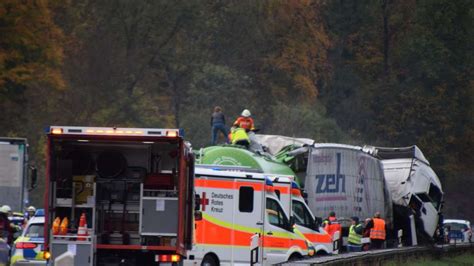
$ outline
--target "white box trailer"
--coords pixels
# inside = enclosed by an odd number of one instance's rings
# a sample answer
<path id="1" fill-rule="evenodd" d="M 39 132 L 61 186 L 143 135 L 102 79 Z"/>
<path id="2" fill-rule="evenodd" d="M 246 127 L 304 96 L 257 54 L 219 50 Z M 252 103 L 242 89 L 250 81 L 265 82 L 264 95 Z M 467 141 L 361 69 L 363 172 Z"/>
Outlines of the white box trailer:
<path id="1" fill-rule="evenodd" d="M 315 217 L 327 217 L 330 211 L 335 211 L 338 218 L 345 219 L 356 216 L 361 219 L 372 217 L 376 211 L 381 212 L 383 218 L 391 222 L 393 217 L 389 191 L 387 190 L 384 177 L 383 166 L 379 160 L 363 151 L 362 147 L 349 145 L 330 143 L 317 143 L 309 139 L 270 135 L 257 135 L 257 139 L 263 146 L 268 147 L 268 151 L 281 160 L 291 165 L 298 175 L 307 197 L 308 204 Z M 282 154 L 281 150 L 290 145 L 294 146 Z"/>
<path id="2" fill-rule="evenodd" d="M 390 196 L 385 183 L 382 165 L 379 160 L 363 152 L 362 147 L 338 144 L 314 144 L 309 150 L 305 184 L 305 190 L 307 194 L 308 204 L 315 215 L 322 217 L 327 217 L 330 211 L 334 211 L 338 218 L 350 219 L 353 215 L 362 219 L 373 217 L 375 212 L 380 212 L 382 216 L 388 223 L 392 223 L 392 209 Z"/>
<path id="3" fill-rule="evenodd" d="M 25 211 L 25 207 L 29 202 L 28 192 L 36 183 L 36 171 L 33 167 L 31 182 L 28 182 L 28 151 L 27 153 L 28 145 L 26 138 L 0 138 L 0 205 L 9 205 L 13 211 L 21 212 Z"/>

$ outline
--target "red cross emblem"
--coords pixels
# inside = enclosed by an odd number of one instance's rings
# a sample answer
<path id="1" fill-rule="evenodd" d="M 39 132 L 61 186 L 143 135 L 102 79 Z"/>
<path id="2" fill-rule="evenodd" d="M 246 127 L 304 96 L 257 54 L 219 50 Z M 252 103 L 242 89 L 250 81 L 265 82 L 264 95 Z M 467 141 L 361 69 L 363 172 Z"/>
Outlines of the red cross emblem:
<path id="1" fill-rule="evenodd" d="M 201 206 L 202 211 L 205 211 L 206 209 L 206 205 L 209 205 L 209 200 L 210 199 L 206 198 L 206 192 L 202 192 L 202 196 L 200 200 L 200 204 L 202 207 Z"/>

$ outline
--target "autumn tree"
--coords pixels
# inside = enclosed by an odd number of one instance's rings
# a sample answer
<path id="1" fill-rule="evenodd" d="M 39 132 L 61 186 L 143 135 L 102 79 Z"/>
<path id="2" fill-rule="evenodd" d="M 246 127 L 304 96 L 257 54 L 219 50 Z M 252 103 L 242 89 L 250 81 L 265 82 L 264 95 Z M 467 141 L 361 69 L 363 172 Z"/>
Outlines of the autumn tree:
<path id="1" fill-rule="evenodd" d="M 14 130 L 21 130 L 29 120 L 29 116 L 35 113 L 31 110 L 35 95 L 43 93 L 47 95 L 51 89 L 65 89 L 65 83 L 61 70 L 64 55 L 61 43 L 63 39 L 62 31 L 54 22 L 52 13 L 48 1 L 44 0 L 17 2 L 19 1 L 0 1 L 0 107 L 3 119 L 0 124 L 2 134 L 17 134 Z"/>

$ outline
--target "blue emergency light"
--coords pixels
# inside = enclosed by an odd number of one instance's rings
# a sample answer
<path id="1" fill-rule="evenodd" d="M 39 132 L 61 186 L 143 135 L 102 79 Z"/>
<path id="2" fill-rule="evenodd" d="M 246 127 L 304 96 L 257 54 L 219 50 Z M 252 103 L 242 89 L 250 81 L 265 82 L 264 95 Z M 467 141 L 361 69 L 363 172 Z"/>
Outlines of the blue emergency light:
<path id="1" fill-rule="evenodd" d="M 271 179 L 266 177 L 265 180 L 265 185 L 269 186 L 273 186 L 273 183 Z"/>
<path id="2" fill-rule="evenodd" d="M 44 217 L 45 215 L 44 209 L 37 209 L 34 216 L 39 217 Z"/>
<path id="3" fill-rule="evenodd" d="M 294 181 L 292 181 L 291 184 L 291 188 L 294 189 L 300 189 L 299 185 Z"/>

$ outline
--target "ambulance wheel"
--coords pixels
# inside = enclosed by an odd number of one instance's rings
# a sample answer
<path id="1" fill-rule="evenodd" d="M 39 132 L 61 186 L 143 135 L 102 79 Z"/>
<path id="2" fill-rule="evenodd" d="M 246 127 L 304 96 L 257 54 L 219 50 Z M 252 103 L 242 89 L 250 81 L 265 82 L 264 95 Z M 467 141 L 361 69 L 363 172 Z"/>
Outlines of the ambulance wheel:
<path id="1" fill-rule="evenodd" d="M 203 259 L 201 265 L 202 266 L 219 266 L 219 262 L 216 256 L 212 254 L 207 254 Z"/>
<path id="2" fill-rule="evenodd" d="M 301 255 L 297 253 L 293 253 L 289 258 L 288 260 L 289 262 L 301 259 L 302 257 Z"/>

